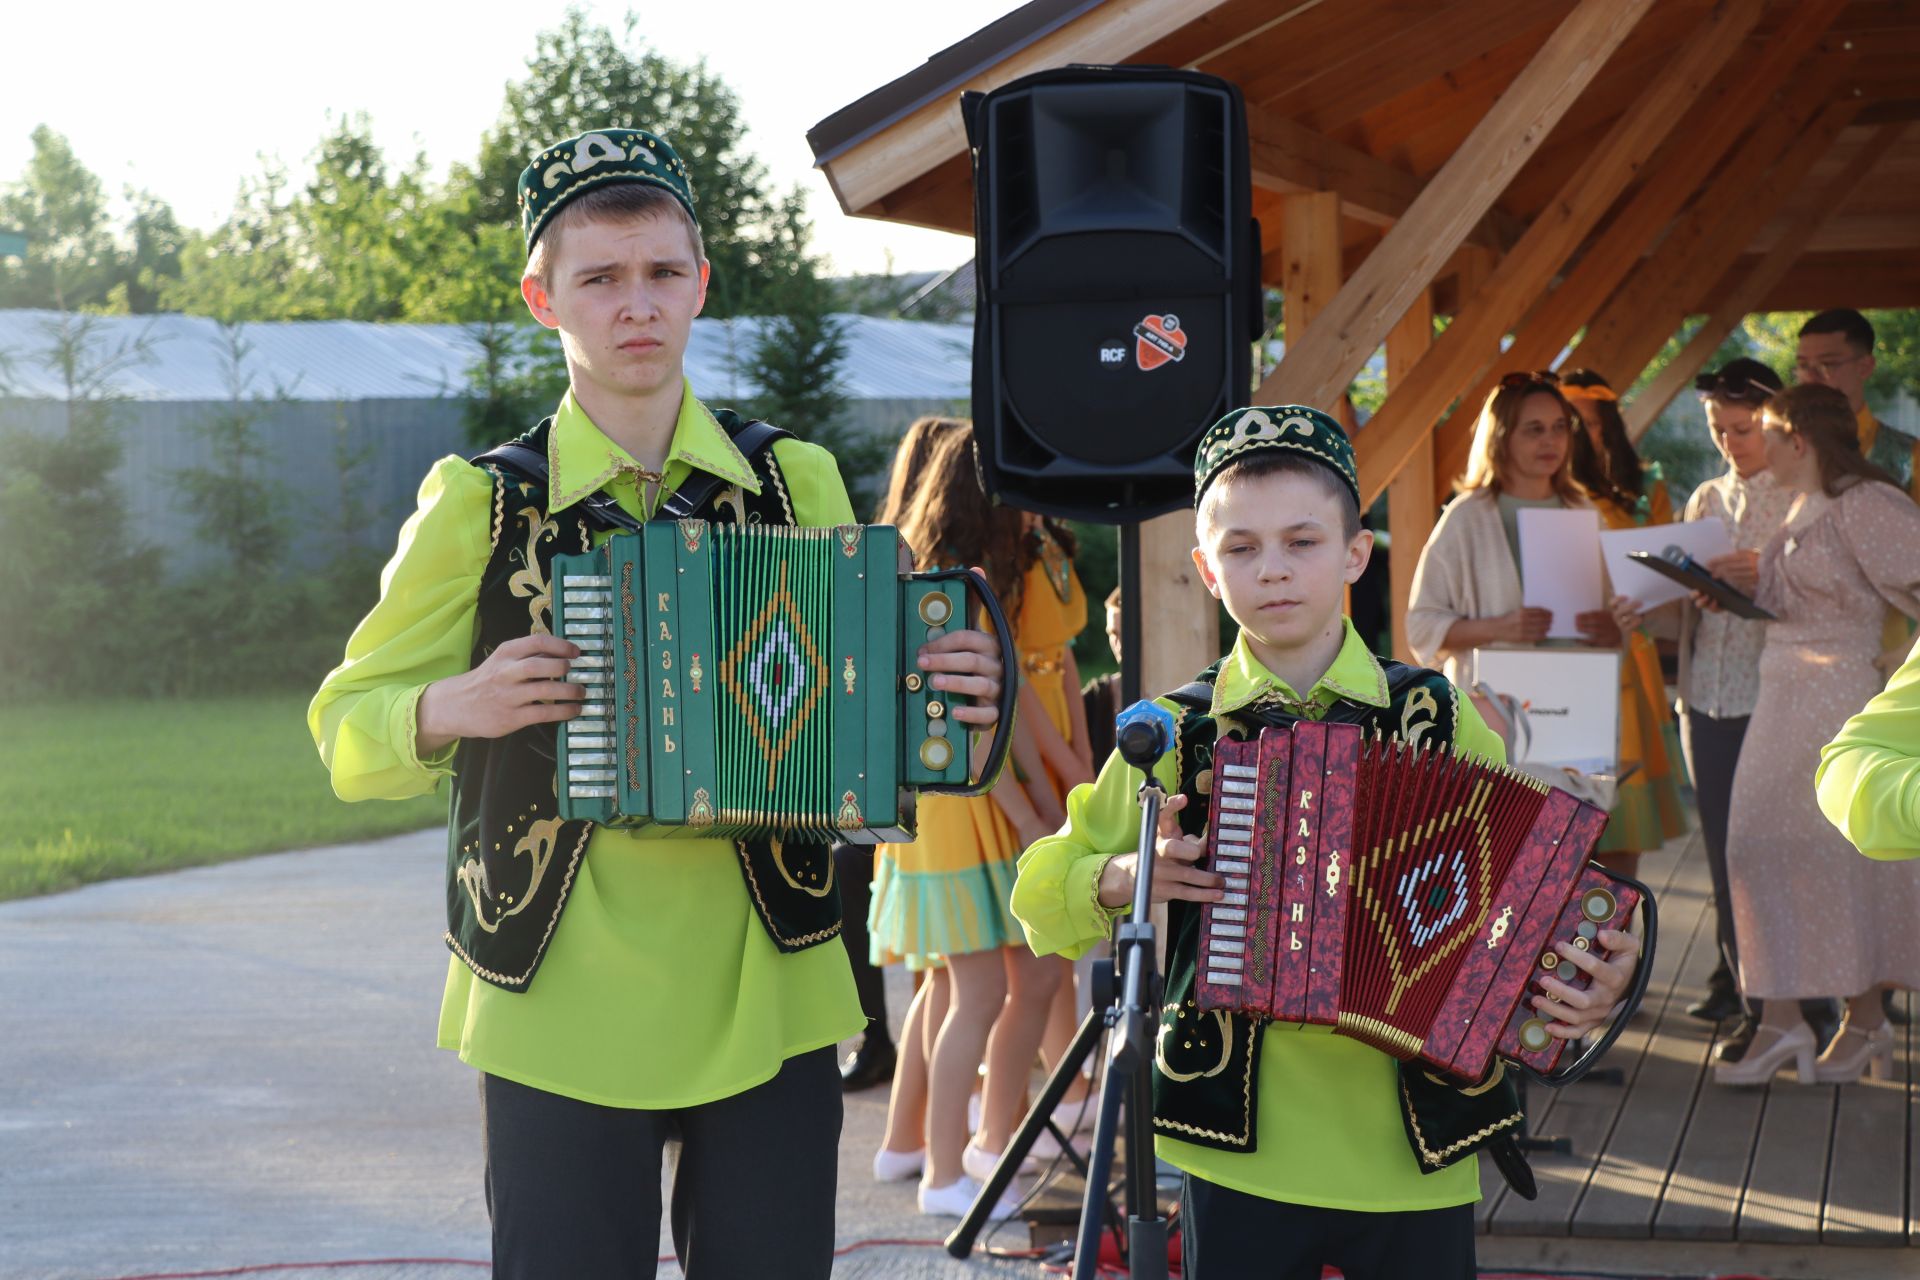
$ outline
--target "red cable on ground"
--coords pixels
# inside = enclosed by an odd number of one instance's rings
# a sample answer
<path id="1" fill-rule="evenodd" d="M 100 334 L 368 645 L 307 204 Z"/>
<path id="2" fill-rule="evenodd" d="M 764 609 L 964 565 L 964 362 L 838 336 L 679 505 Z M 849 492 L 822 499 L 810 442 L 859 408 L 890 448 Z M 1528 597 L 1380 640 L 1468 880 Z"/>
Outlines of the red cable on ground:
<path id="1" fill-rule="evenodd" d="M 365 1268 L 374 1266 L 433 1265 L 490 1268 L 491 1263 L 475 1259 L 440 1257 L 398 1257 L 392 1258 L 266 1263 L 197 1271 L 145 1273 L 115 1277 L 110 1280 L 222 1280 L 226 1278 L 289 1271 Z M 1557 1273 L 1526 1271 L 1481 1272 L 1478 1280 L 1633 1280 L 1623 1273 Z M 855 1241 L 835 1249 L 832 1256 L 840 1257 L 862 1249 L 878 1247 L 942 1247 L 945 1241 L 934 1239 L 872 1238 Z M 1024 1250 L 983 1250 L 996 1258 L 1035 1259 L 1049 1251 L 1037 1248 Z M 1772 1278 L 1746 1273 L 1715 1273 L 1700 1280 L 1768 1280 Z M 1126 1277 L 1126 1270 L 1103 1260 L 1097 1269 L 1101 1276 Z M 1041 1269 L 1048 1274 L 1066 1274 L 1071 1267 L 1045 1263 Z M 662 1254 L 656 1261 L 662 1264 L 675 1261 L 674 1254 Z"/>

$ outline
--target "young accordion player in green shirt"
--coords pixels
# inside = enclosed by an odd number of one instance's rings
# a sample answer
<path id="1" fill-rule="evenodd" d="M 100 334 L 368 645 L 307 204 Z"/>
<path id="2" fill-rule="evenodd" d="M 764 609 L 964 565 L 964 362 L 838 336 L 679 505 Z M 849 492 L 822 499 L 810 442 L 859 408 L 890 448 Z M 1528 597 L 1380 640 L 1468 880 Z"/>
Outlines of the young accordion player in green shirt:
<path id="1" fill-rule="evenodd" d="M 701 402 L 683 374 L 683 356 L 709 277 L 686 167 L 668 142 L 640 130 L 609 128 L 558 143 L 533 158 L 518 182 L 528 259 L 520 288 L 533 317 L 562 336 L 571 385 L 552 417 L 473 462 L 449 456 L 432 467 L 382 578 L 382 595 L 313 701 L 309 725 L 343 799 L 406 798 L 450 784 L 447 969 L 437 1042 L 482 1072 L 486 1183 L 498 1277 L 653 1275 L 658 1248 L 663 1144 L 679 1139 L 670 1215 L 676 1248 L 688 1277 L 829 1275 L 842 1096 L 833 1047 L 864 1024 L 844 949 L 836 939 L 842 914 L 826 844 L 703 838 L 691 827 L 607 827 L 562 817 L 556 801 L 557 726 L 582 710 L 581 649 L 553 633 L 552 559 L 602 544 L 620 525 L 664 516 L 738 525 L 841 526 L 856 522 L 833 457 L 821 448 Z M 951 703 L 957 734 L 994 723 L 1002 673 L 998 646 L 983 633 L 955 626 L 906 656 Z"/>
<path id="2" fill-rule="evenodd" d="M 1154 1077 L 1157 1153 L 1187 1173 L 1182 1221 L 1187 1276 L 1314 1280 L 1333 1265 L 1351 1280 L 1469 1280 L 1475 1273 L 1473 1203 L 1480 1197 L 1475 1151 L 1494 1142 L 1503 1173 L 1531 1183 L 1511 1139 L 1522 1119 L 1515 1085 L 1497 1064 L 1487 1079 L 1464 1089 L 1324 1027 L 1272 1022 L 1197 1006 L 1194 988 L 1201 905 L 1223 900 L 1223 877 L 1199 867 L 1218 734 L 1253 734 L 1266 724 L 1337 718 L 1402 742 L 1451 745 L 1459 754 L 1503 761 L 1503 743 L 1443 675 L 1375 658 L 1343 614 L 1344 591 L 1367 567 L 1373 535 L 1361 529 L 1357 475 L 1350 443 L 1335 419 L 1310 407 L 1239 409 L 1211 427 L 1196 457 L 1196 567 L 1241 630 L 1231 651 L 1186 689 L 1160 702 L 1178 718 L 1177 743 L 1153 769 L 1167 793 L 1153 867 L 1153 899 L 1168 902 L 1168 969 Z M 1132 902 L 1141 777 L 1115 754 L 1093 782 L 1070 794 L 1066 828 L 1032 846 L 1021 860 L 1012 903 L 1034 950 L 1078 956 L 1103 938 Z M 1640 948 L 1627 933 L 1601 929 L 1598 939 L 1611 957 L 1556 943 L 1565 961 L 1593 976 L 1586 991 L 1548 977 L 1533 1003 L 1559 1039 L 1576 1038 L 1605 1020 L 1629 984 Z"/>

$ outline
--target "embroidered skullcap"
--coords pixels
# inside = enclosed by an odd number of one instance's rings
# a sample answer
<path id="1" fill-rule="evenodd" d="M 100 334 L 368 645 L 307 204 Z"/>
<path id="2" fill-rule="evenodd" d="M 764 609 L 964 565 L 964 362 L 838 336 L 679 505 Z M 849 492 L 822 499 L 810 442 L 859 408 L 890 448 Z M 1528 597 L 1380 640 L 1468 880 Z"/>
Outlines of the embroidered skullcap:
<path id="1" fill-rule="evenodd" d="M 606 128 L 553 144 L 535 157 L 523 171 L 518 182 L 519 211 L 528 253 L 551 218 L 574 197 L 611 182 L 636 182 L 653 184 L 667 190 L 698 223 L 687 167 L 671 146 L 659 136 L 637 129 Z"/>
<path id="2" fill-rule="evenodd" d="M 1213 425 L 1200 440 L 1195 459 L 1195 503 L 1197 507 L 1211 482 L 1230 464 L 1263 451 L 1288 452 L 1309 458 L 1331 469 L 1361 505 L 1353 448 L 1343 428 L 1330 414 L 1302 405 L 1246 407 L 1229 413 Z"/>

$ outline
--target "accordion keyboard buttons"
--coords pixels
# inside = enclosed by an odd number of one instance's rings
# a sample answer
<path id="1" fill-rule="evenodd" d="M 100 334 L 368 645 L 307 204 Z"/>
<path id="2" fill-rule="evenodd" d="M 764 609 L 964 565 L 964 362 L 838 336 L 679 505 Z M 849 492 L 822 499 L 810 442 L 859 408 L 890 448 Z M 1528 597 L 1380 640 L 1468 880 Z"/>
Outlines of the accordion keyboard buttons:
<path id="1" fill-rule="evenodd" d="M 562 635 L 582 652 L 569 662 L 567 680 L 583 686 L 587 695 L 579 716 L 565 723 L 565 785 L 569 796 L 578 799 L 609 799 L 614 797 L 617 778 L 612 725 L 609 716 L 612 677 L 611 658 L 613 619 L 611 575 L 569 574 L 562 577 L 564 596 Z"/>
<path id="2" fill-rule="evenodd" d="M 1246 909 L 1249 899 L 1254 817 L 1258 769 L 1252 765 L 1226 764 L 1219 768 L 1211 805 L 1216 834 L 1210 869 L 1223 877 L 1223 897 L 1211 908 L 1212 918 L 1207 951 L 1204 960 L 1208 981 L 1228 986 L 1241 986 L 1246 956 Z"/>

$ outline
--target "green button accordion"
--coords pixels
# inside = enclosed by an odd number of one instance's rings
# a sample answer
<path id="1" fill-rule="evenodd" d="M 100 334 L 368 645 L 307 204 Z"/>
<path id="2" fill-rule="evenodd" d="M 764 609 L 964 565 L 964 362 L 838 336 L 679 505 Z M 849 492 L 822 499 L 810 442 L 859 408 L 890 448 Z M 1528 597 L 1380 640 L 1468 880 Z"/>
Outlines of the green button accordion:
<path id="1" fill-rule="evenodd" d="M 561 817 L 611 825 L 683 825 L 711 835 L 763 835 L 858 843 L 911 841 L 915 792 L 980 795 L 994 782 L 1010 745 L 1015 664 L 1006 620 L 985 580 L 968 569 L 914 573 L 910 552 L 890 526 L 789 527 L 653 521 L 583 554 L 553 557 L 553 627 L 580 650 L 567 678 L 588 690 L 581 714 L 558 728 L 557 787 Z M 1001 641 L 1003 672 L 1000 718 L 978 777 L 971 775 L 967 730 L 916 664 L 921 645 L 968 622 L 968 587 L 979 595 Z"/>

